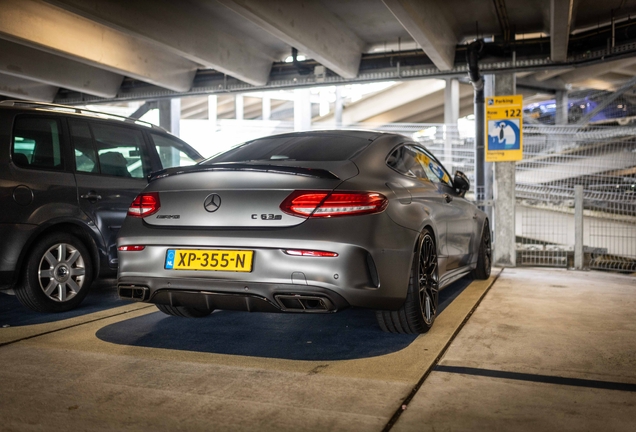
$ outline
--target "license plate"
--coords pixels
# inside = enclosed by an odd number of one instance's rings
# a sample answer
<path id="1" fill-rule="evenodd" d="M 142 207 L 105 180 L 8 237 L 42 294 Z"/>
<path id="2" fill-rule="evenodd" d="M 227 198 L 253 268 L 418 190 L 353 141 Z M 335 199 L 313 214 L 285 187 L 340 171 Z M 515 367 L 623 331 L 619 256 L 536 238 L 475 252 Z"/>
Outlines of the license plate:
<path id="1" fill-rule="evenodd" d="M 200 250 L 178 249 L 169 249 L 166 256 L 165 269 L 178 270 L 200 270 L 221 271 L 244 272 L 251 272 L 253 256 L 254 252 L 250 250 Z"/>

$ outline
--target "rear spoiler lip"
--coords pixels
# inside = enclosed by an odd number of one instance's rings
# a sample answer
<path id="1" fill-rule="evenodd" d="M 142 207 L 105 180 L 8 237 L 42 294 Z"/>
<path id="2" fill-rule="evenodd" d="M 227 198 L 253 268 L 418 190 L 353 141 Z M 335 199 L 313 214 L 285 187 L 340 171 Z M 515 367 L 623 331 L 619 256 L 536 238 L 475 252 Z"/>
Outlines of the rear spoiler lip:
<path id="1" fill-rule="evenodd" d="M 339 180 L 339 177 L 327 170 L 292 166 L 287 166 L 263 164 L 224 163 L 223 163 L 208 165 L 196 165 L 184 167 L 175 167 L 152 172 L 148 177 L 149 182 L 162 178 L 189 173 L 197 172 L 220 171 L 242 171 L 263 172 L 319 178 L 324 179 Z"/>

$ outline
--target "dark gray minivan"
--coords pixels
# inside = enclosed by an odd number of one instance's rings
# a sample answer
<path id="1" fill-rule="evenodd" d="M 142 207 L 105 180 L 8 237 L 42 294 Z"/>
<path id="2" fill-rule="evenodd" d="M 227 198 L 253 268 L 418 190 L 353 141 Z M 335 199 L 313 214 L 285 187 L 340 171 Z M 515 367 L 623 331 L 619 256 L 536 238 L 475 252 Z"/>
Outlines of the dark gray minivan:
<path id="1" fill-rule="evenodd" d="M 202 159 L 201 155 L 185 143 L 161 128 L 138 120 L 58 105 L 3 100 L 0 104 L 0 289 L 13 289 L 17 297 L 24 306 L 40 312 L 62 312 L 74 308 L 84 299 L 93 280 L 100 276 L 115 275 L 117 267 L 116 236 L 132 201 L 145 186 L 150 172 L 166 168 L 194 164 Z"/>

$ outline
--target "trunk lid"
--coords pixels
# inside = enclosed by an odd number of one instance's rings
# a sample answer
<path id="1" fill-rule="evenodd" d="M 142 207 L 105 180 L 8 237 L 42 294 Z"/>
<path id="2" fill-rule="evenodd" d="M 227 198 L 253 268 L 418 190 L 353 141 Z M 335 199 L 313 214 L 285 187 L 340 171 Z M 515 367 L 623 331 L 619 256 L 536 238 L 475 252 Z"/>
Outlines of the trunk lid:
<path id="1" fill-rule="evenodd" d="M 305 221 L 306 217 L 294 216 L 284 213 L 280 208 L 281 203 L 295 190 L 315 190 L 332 191 L 345 180 L 358 174 L 357 166 L 349 161 L 334 163 L 322 163 L 320 168 L 316 166 L 304 166 L 300 167 L 283 164 L 271 165 L 236 163 L 194 166 L 168 169 L 154 174 L 151 178 L 151 182 L 144 192 L 159 192 L 160 208 L 156 213 L 144 218 L 145 222 L 151 226 L 170 227 L 241 228 L 278 228 L 298 225 Z"/>

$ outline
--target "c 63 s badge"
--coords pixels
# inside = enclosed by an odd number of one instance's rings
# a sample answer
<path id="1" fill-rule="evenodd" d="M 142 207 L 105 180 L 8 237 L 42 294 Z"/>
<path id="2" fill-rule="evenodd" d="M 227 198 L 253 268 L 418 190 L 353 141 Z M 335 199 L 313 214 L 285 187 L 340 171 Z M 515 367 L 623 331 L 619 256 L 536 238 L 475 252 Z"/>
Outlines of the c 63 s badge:
<path id="1" fill-rule="evenodd" d="M 261 215 L 256 214 L 252 214 L 251 217 L 253 219 L 259 219 L 259 216 L 261 220 L 280 220 L 282 219 L 282 215 L 268 214 L 259 214 Z"/>

